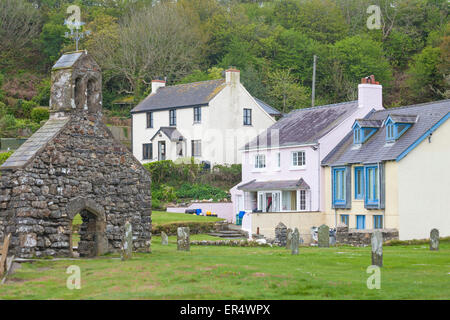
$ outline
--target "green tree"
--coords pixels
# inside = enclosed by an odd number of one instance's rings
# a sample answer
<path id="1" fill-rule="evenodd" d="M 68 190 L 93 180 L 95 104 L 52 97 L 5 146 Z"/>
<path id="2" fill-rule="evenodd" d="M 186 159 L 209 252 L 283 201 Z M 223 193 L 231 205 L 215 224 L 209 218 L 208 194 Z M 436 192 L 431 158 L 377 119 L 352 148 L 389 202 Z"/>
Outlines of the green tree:
<path id="1" fill-rule="evenodd" d="M 366 36 L 353 36 L 337 42 L 331 48 L 331 53 L 329 59 L 326 64 L 328 68 L 326 79 L 322 82 L 326 87 L 321 89 L 325 91 L 327 87 L 333 92 L 334 100 L 341 101 L 344 99 L 355 98 L 354 93 L 356 89 L 356 84 L 359 83 L 361 78 L 374 74 L 376 80 L 386 87 L 390 86 L 392 79 L 392 70 L 387 59 L 385 58 L 381 43 L 373 40 Z M 348 87 L 352 90 L 350 93 Z"/>
<path id="2" fill-rule="evenodd" d="M 268 95 L 274 98 L 277 104 L 278 109 L 285 113 L 287 113 L 294 109 L 307 107 L 310 106 L 310 91 L 296 82 L 291 72 L 288 68 L 287 70 L 277 70 L 269 73 L 269 90 Z"/>
<path id="3" fill-rule="evenodd" d="M 448 90 L 448 84 L 445 79 L 443 72 L 446 69 L 441 69 L 443 53 L 440 47 L 435 48 L 427 46 L 418 54 L 413 57 L 413 61 L 409 70 L 408 73 L 410 77 L 408 83 L 411 87 L 413 95 L 417 102 L 430 101 L 445 98 L 445 91 Z M 448 69 L 448 64 L 446 68 Z"/>

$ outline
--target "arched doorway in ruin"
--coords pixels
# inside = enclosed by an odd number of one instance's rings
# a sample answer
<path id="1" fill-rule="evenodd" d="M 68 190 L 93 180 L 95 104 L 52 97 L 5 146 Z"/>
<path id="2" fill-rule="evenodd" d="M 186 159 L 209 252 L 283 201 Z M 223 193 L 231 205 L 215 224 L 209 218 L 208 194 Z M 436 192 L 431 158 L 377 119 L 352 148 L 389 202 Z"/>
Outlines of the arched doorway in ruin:
<path id="1" fill-rule="evenodd" d="M 78 232 L 79 238 L 77 251 L 80 257 L 93 257 L 108 253 L 108 241 L 106 235 L 106 217 L 103 208 L 97 204 L 93 199 L 75 198 L 67 206 L 66 211 L 69 222 L 69 226 L 71 231 L 70 240 L 70 251 L 73 257 L 74 254 L 73 247 L 73 237 L 72 224 L 74 217 L 78 214 L 80 215 L 82 221 Z"/>

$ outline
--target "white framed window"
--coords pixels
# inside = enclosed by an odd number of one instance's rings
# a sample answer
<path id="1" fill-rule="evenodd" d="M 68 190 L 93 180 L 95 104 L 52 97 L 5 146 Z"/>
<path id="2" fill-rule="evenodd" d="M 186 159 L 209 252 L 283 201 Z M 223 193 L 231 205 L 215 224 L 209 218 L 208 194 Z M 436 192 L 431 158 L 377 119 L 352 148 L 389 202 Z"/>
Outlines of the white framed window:
<path id="1" fill-rule="evenodd" d="M 292 152 L 292 166 L 295 167 L 304 167 L 306 164 L 305 152 L 303 151 L 294 151 L 296 152 Z"/>
<path id="2" fill-rule="evenodd" d="M 276 161 L 276 167 L 279 168 L 281 167 L 281 153 L 277 153 L 276 158 L 277 163 Z"/>
<path id="3" fill-rule="evenodd" d="M 300 190 L 299 201 L 300 199 L 300 208 L 298 208 L 302 211 L 305 211 L 306 209 L 306 190 Z"/>
<path id="4" fill-rule="evenodd" d="M 261 154 L 257 154 L 256 156 L 255 154 L 255 159 L 254 168 L 257 169 L 262 169 L 266 167 L 266 159 L 265 155 Z"/>
<path id="5" fill-rule="evenodd" d="M 192 140 L 191 151 L 193 157 L 201 157 L 201 140 Z"/>

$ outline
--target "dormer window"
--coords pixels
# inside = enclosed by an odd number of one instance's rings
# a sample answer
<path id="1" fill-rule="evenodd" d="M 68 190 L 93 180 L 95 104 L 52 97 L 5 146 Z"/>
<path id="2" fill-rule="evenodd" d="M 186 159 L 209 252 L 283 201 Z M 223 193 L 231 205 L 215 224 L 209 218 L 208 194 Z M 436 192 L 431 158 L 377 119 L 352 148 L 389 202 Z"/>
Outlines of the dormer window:
<path id="1" fill-rule="evenodd" d="M 394 130 L 395 128 L 393 123 L 391 123 L 386 126 L 386 135 L 387 133 L 386 139 L 389 140 L 395 140 L 395 136 L 394 131 L 396 130 Z"/>
<path id="2" fill-rule="evenodd" d="M 354 144 L 358 144 L 356 145 L 362 144 L 370 138 L 378 129 L 381 125 L 381 121 L 377 120 L 372 120 L 358 119 L 360 120 L 356 120 L 353 126 L 353 130 Z"/>
<path id="3" fill-rule="evenodd" d="M 361 129 L 359 126 L 354 129 L 354 143 L 356 144 L 360 144 L 361 142 Z"/>
<path id="4" fill-rule="evenodd" d="M 385 121 L 386 131 L 386 141 L 392 142 L 400 138 L 402 134 L 406 132 L 415 122 L 417 117 L 414 115 L 389 115 Z"/>

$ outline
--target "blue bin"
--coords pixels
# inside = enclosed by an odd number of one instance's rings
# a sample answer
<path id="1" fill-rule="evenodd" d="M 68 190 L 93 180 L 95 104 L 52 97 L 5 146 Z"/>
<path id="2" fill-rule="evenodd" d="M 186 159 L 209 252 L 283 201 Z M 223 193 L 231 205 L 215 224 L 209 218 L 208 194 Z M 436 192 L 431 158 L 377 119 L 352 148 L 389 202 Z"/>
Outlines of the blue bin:
<path id="1" fill-rule="evenodd" d="M 236 216 L 236 225 L 242 225 L 242 220 L 245 214 L 245 211 L 240 211 Z"/>
<path id="2" fill-rule="evenodd" d="M 202 209 L 196 209 L 196 215 L 201 215 L 202 211 Z"/>

